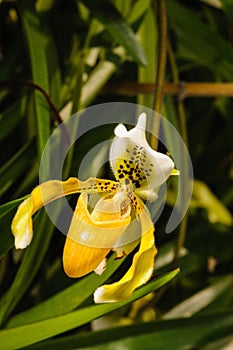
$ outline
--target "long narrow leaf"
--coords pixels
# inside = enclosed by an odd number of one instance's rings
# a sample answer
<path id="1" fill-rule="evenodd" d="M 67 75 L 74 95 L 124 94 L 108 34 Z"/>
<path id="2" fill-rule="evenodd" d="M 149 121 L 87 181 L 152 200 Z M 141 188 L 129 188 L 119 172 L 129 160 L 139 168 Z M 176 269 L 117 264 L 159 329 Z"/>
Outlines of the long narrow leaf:
<path id="1" fill-rule="evenodd" d="M 37 14 L 32 10 L 27 7 L 25 7 L 22 2 L 20 9 L 20 12 L 22 20 L 24 30 L 29 50 L 31 62 L 31 66 L 33 81 L 43 88 L 47 92 L 49 91 L 49 87 L 48 72 L 46 54 L 47 46 L 47 42 L 46 35 L 43 30 L 44 26 L 41 22 Z M 50 124 L 49 126 L 50 115 L 47 104 L 44 98 L 40 92 L 35 91 L 35 105 L 37 122 L 38 132 L 38 138 L 39 154 L 42 155 L 43 150 L 46 143 L 49 137 L 50 133 Z"/>
<path id="2" fill-rule="evenodd" d="M 182 317 L 189 317 L 200 311 L 211 303 L 216 299 L 222 294 L 228 290 L 232 290 L 233 284 L 233 276 L 225 276 L 221 277 L 210 286 L 200 291 L 189 298 L 188 298 L 182 302 L 166 313 L 163 317 L 165 319 L 177 318 Z"/>
<path id="3" fill-rule="evenodd" d="M 26 348 L 28 349 L 41 350 L 85 349 L 100 350 L 115 350 L 122 349 L 133 350 L 137 349 L 158 350 L 167 350 L 169 349 L 176 350 L 200 348 L 200 346 L 212 341 L 221 336 L 231 334 L 231 329 L 233 325 L 233 316 L 231 312 L 223 313 L 187 319 L 181 319 L 161 321 L 130 325 L 131 326 L 118 327 L 90 333 L 76 334 L 71 336 L 63 337 L 59 339 L 47 341 Z M 215 349 L 221 349 L 219 347 Z"/>
<path id="4" fill-rule="evenodd" d="M 33 146 L 33 143 L 34 142 L 30 141 L 24 145 L 0 170 L 0 196 L 8 190 L 11 185 L 15 182 L 18 177 L 23 174 L 30 164 L 32 160 L 35 155 L 35 150 Z"/>
<path id="5" fill-rule="evenodd" d="M 220 76 L 228 81 L 232 81 L 233 77 L 233 68 L 232 64 L 233 58 L 233 48 L 223 37 L 213 31 L 205 24 L 190 10 L 181 5 L 177 1 L 171 0 L 167 1 L 168 16 L 170 25 L 176 34 L 178 39 L 177 42 L 179 56 L 186 59 L 190 60 L 195 63 L 212 69 L 213 72 L 220 74 Z"/>
<path id="6" fill-rule="evenodd" d="M 27 325 L 0 331 L 1 346 L 5 349 L 19 348 L 36 343 L 36 342 L 44 340 L 64 332 L 78 327 L 106 314 L 132 302 L 161 287 L 170 281 L 180 271 L 177 269 L 164 275 L 149 283 L 135 291 L 131 297 L 127 300 L 122 302 L 102 304 L 100 305 L 95 305 L 83 308 L 77 311 L 61 316 L 34 323 Z"/>
<path id="7" fill-rule="evenodd" d="M 0 323 L 2 323 L 7 319 L 14 308 L 23 296 L 27 290 L 34 278 L 37 272 L 43 261 L 46 252 L 50 242 L 54 228 L 47 215 L 45 212 L 41 212 L 36 218 L 34 228 L 36 233 L 33 238 L 32 242 L 25 252 L 21 264 L 19 268 L 12 284 L 10 288 L 2 298 L 0 302 Z"/>
<path id="8" fill-rule="evenodd" d="M 144 53 L 131 28 L 123 18 L 116 8 L 107 0 L 91 0 L 83 3 L 90 9 L 92 14 L 100 20 L 118 44 L 122 45 L 128 53 L 134 60 L 137 63 L 145 66 L 147 63 Z"/>
<path id="9" fill-rule="evenodd" d="M 106 282 L 106 281 L 119 267 L 125 259 L 124 258 L 116 260 L 114 259 L 114 255 L 112 255 L 107 264 L 107 268 L 101 276 L 96 275 L 98 274 L 93 273 L 78 281 L 74 284 L 64 290 L 32 308 L 15 316 L 11 318 L 7 325 L 10 328 L 35 322 L 41 321 L 45 319 L 59 316 L 67 313 L 73 310 L 83 303 L 94 291 L 97 287 Z"/>

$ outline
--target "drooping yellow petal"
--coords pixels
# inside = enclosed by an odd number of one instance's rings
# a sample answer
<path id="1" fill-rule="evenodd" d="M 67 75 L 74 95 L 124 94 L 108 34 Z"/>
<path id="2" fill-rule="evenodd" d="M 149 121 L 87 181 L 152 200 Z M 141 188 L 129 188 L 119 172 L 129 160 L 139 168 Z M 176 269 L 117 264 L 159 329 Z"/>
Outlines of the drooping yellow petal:
<path id="1" fill-rule="evenodd" d="M 22 202 L 18 208 L 16 215 L 15 215 L 11 225 L 11 230 L 15 237 L 15 245 L 16 249 L 23 249 L 27 247 L 30 243 L 32 238 L 32 222 L 31 218 L 33 210 L 33 204 L 31 196 Z"/>
<path id="2" fill-rule="evenodd" d="M 57 199 L 69 194 L 78 193 L 84 191 L 88 193 L 101 192 L 115 191 L 118 185 L 117 182 L 100 179 L 90 178 L 86 181 L 80 181 L 76 178 L 72 177 L 65 181 L 51 180 L 44 183 L 38 186 L 31 192 L 31 196 L 25 200 L 20 204 L 16 213 L 13 219 L 11 227 L 12 232 L 15 237 L 15 247 L 18 249 L 24 249 L 30 244 L 32 237 L 33 230 L 32 225 L 32 217 L 34 213 L 45 205 Z"/>
<path id="3" fill-rule="evenodd" d="M 131 220 L 130 211 L 121 213 L 121 208 L 117 209 L 116 203 L 118 203 L 117 194 L 111 198 L 103 197 L 96 205 L 94 210 L 91 215 L 87 208 L 87 195 L 83 192 L 79 198 L 77 204 L 72 220 L 66 241 L 63 254 L 63 263 L 66 274 L 71 277 L 81 277 L 94 270 L 99 266 L 120 236 L 126 229 Z M 99 268 L 96 272 L 100 272 Z"/>
<path id="4" fill-rule="evenodd" d="M 141 223 L 142 235 L 139 250 L 135 255 L 131 266 L 127 272 L 120 281 L 114 283 L 109 285 L 104 285 L 98 288 L 97 289 L 94 294 L 94 299 L 95 303 L 114 302 L 124 300 L 130 297 L 134 290 L 140 286 L 148 281 L 152 275 L 154 267 L 154 258 L 157 251 L 154 244 L 154 228 L 148 212 L 143 203 L 137 198 L 138 205 L 137 210 L 139 214 L 139 219 Z"/>

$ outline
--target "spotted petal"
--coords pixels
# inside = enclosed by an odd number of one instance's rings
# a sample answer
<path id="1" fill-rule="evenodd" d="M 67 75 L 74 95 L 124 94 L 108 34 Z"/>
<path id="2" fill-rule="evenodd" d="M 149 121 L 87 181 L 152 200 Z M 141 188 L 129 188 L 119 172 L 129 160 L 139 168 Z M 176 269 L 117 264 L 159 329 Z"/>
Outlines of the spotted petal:
<path id="1" fill-rule="evenodd" d="M 157 251 L 154 244 L 154 228 L 152 223 L 148 212 L 143 203 L 138 199 L 138 202 L 140 206 L 137 210 L 140 212 L 139 219 L 141 223 L 141 227 L 142 235 L 139 250 L 135 255 L 131 266 L 127 272 L 120 281 L 108 285 L 104 285 L 98 288 L 97 289 L 94 294 L 94 299 L 95 303 L 114 302 L 124 300 L 130 297 L 134 290 L 140 286 L 148 281 L 152 275 L 154 267 L 154 258 Z"/>
<path id="2" fill-rule="evenodd" d="M 76 178 L 71 177 L 66 181 L 51 180 L 41 184 L 34 189 L 29 197 L 20 204 L 12 222 L 11 228 L 12 232 L 15 237 L 15 247 L 18 249 L 25 249 L 30 243 L 32 238 L 33 232 L 32 218 L 33 214 L 45 205 L 53 201 L 66 195 L 85 191 L 87 193 L 115 191 L 118 184 L 113 181 L 91 178 L 86 181 L 80 181 Z"/>
<path id="3" fill-rule="evenodd" d="M 137 125 L 128 132 L 124 125 L 120 124 L 115 128 L 115 137 L 112 143 L 110 153 L 110 160 L 113 171 L 117 180 L 126 184 L 131 184 L 136 193 L 143 198 L 153 200 L 157 198 L 156 188 L 166 181 L 171 174 L 174 167 L 174 164 L 170 157 L 152 149 L 147 142 L 145 134 L 146 124 L 146 116 L 144 112 L 139 116 Z"/>

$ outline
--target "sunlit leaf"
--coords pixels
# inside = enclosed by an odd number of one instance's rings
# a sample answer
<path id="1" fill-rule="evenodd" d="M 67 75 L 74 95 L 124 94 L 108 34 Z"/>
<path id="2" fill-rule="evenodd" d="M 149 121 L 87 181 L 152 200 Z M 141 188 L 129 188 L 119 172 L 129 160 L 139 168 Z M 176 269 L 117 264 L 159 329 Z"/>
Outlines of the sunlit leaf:
<path id="1" fill-rule="evenodd" d="M 68 337 L 63 337 L 59 339 L 47 341 L 43 343 L 29 347 L 35 349 L 48 349 L 52 350 L 69 349 L 84 349 L 103 350 L 132 349 L 132 350 L 145 348 L 149 350 L 159 349 L 160 350 L 172 349 L 176 350 L 187 349 L 195 349 L 207 344 L 212 341 L 216 343 L 216 338 L 226 335 L 231 335 L 231 329 L 233 325 L 233 317 L 232 313 L 228 312 L 201 317 L 197 317 L 188 319 L 181 319 L 152 322 L 122 327 L 116 327 L 96 332 L 79 334 L 72 335 Z"/>
<path id="2" fill-rule="evenodd" d="M 223 204 L 213 193 L 208 187 L 207 185 L 202 182 L 198 180 L 194 180 L 194 185 L 193 196 L 191 204 L 192 207 L 201 207 L 207 210 L 209 220 L 213 223 L 219 223 L 227 225 L 232 225 L 232 217 L 230 212 L 229 211 Z"/>
<path id="3" fill-rule="evenodd" d="M 131 297 L 125 301 L 121 302 L 104 304 L 89 306 L 67 314 L 55 318 L 51 318 L 43 321 L 4 330 L 0 331 L 1 345 L 6 348 L 23 347 L 48 338 L 83 325 L 93 320 L 132 302 L 161 287 L 172 279 L 180 271 L 177 269 L 158 278 L 135 291 Z"/>

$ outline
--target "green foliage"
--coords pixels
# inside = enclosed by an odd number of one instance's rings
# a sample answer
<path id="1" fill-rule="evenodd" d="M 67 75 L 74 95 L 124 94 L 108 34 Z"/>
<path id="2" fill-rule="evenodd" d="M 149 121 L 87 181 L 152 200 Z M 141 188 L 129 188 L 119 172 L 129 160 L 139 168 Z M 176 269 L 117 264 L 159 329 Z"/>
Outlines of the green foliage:
<path id="1" fill-rule="evenodd" d="M 160 32 L 157 19 L 160 15 L 158 1 L 119 1 L 95 0 L 87 1 L 75 0 L 69 1 L 45 0 L 12 2 L 2 0 L 0 5 L 0 195 L 2 199 L 0 209 L 0 347 L 4 349 L 20 348 L 47 349 L 118 349 L 187 349 L 200 348 L 217 349 L 230 343 L 233 324 L 232 303 L 232 283 L 233 243 L 232 232 L 233 176 L 232 161 L 232 100 L 224 97 L 190 98 L 180 101 L 177 97 L 164 96 L 163 112 L 184 137 L 187 128 L 188 146 L 193 163 L 195 178 L 193 195 L 185 227 L 165 236 L 166 216 L 176 201 L 176 180 L 172 180 L 169 187 L 164 215 L 156 225 L 156 240 L 159 252 L 155 262 L 154 279 L 134 292 L 130 299 L 123 302 L 94 305 L 91 296 L 98 286 L 117 280 L 131 263 L 132 255 L 116 261 L 113 255 L 109 257 L 107 268 L 101 276 L 92 273 L 76 281 L 65 276 L 61 264 L 64 237 L 56 230 L 43 209 L 34 218 L 34 235 L 32 243 L 24 252 L 14 250 L 11 222 L 18 205 L 37 184 L 39 163 L 48 138 L 61 120 L 84 107 L 94 104 L 113 101 L 137 102 L 151 107 L 154 96 L 142 94 L 132 97 L 129 90 L 125 96 L 103 94 L 102 88 L 109 82 L 120 84 L 129 81 L 144 83 L 154 82 L 159 53 L 157 48 Z M 168 33 L 170 46 L 167 63 L 166 80 L 170 82 L 231 82 L 233 77 L 232 20 L 232 1 L 198 1 L 186 2 L 167 0 Z M 107 125 L 90 138 L 82 138 L 69 155 L 64 171 L 67 176 L 73 175 L 82 157 L 107 134 L 113 133 Z M 184 246 L 180 248 L 181 234 L 184 239 Z M 180 249 L 180 255 L 173 256 Z M 107 177 L 112 176 L 106 169 Z"/>

